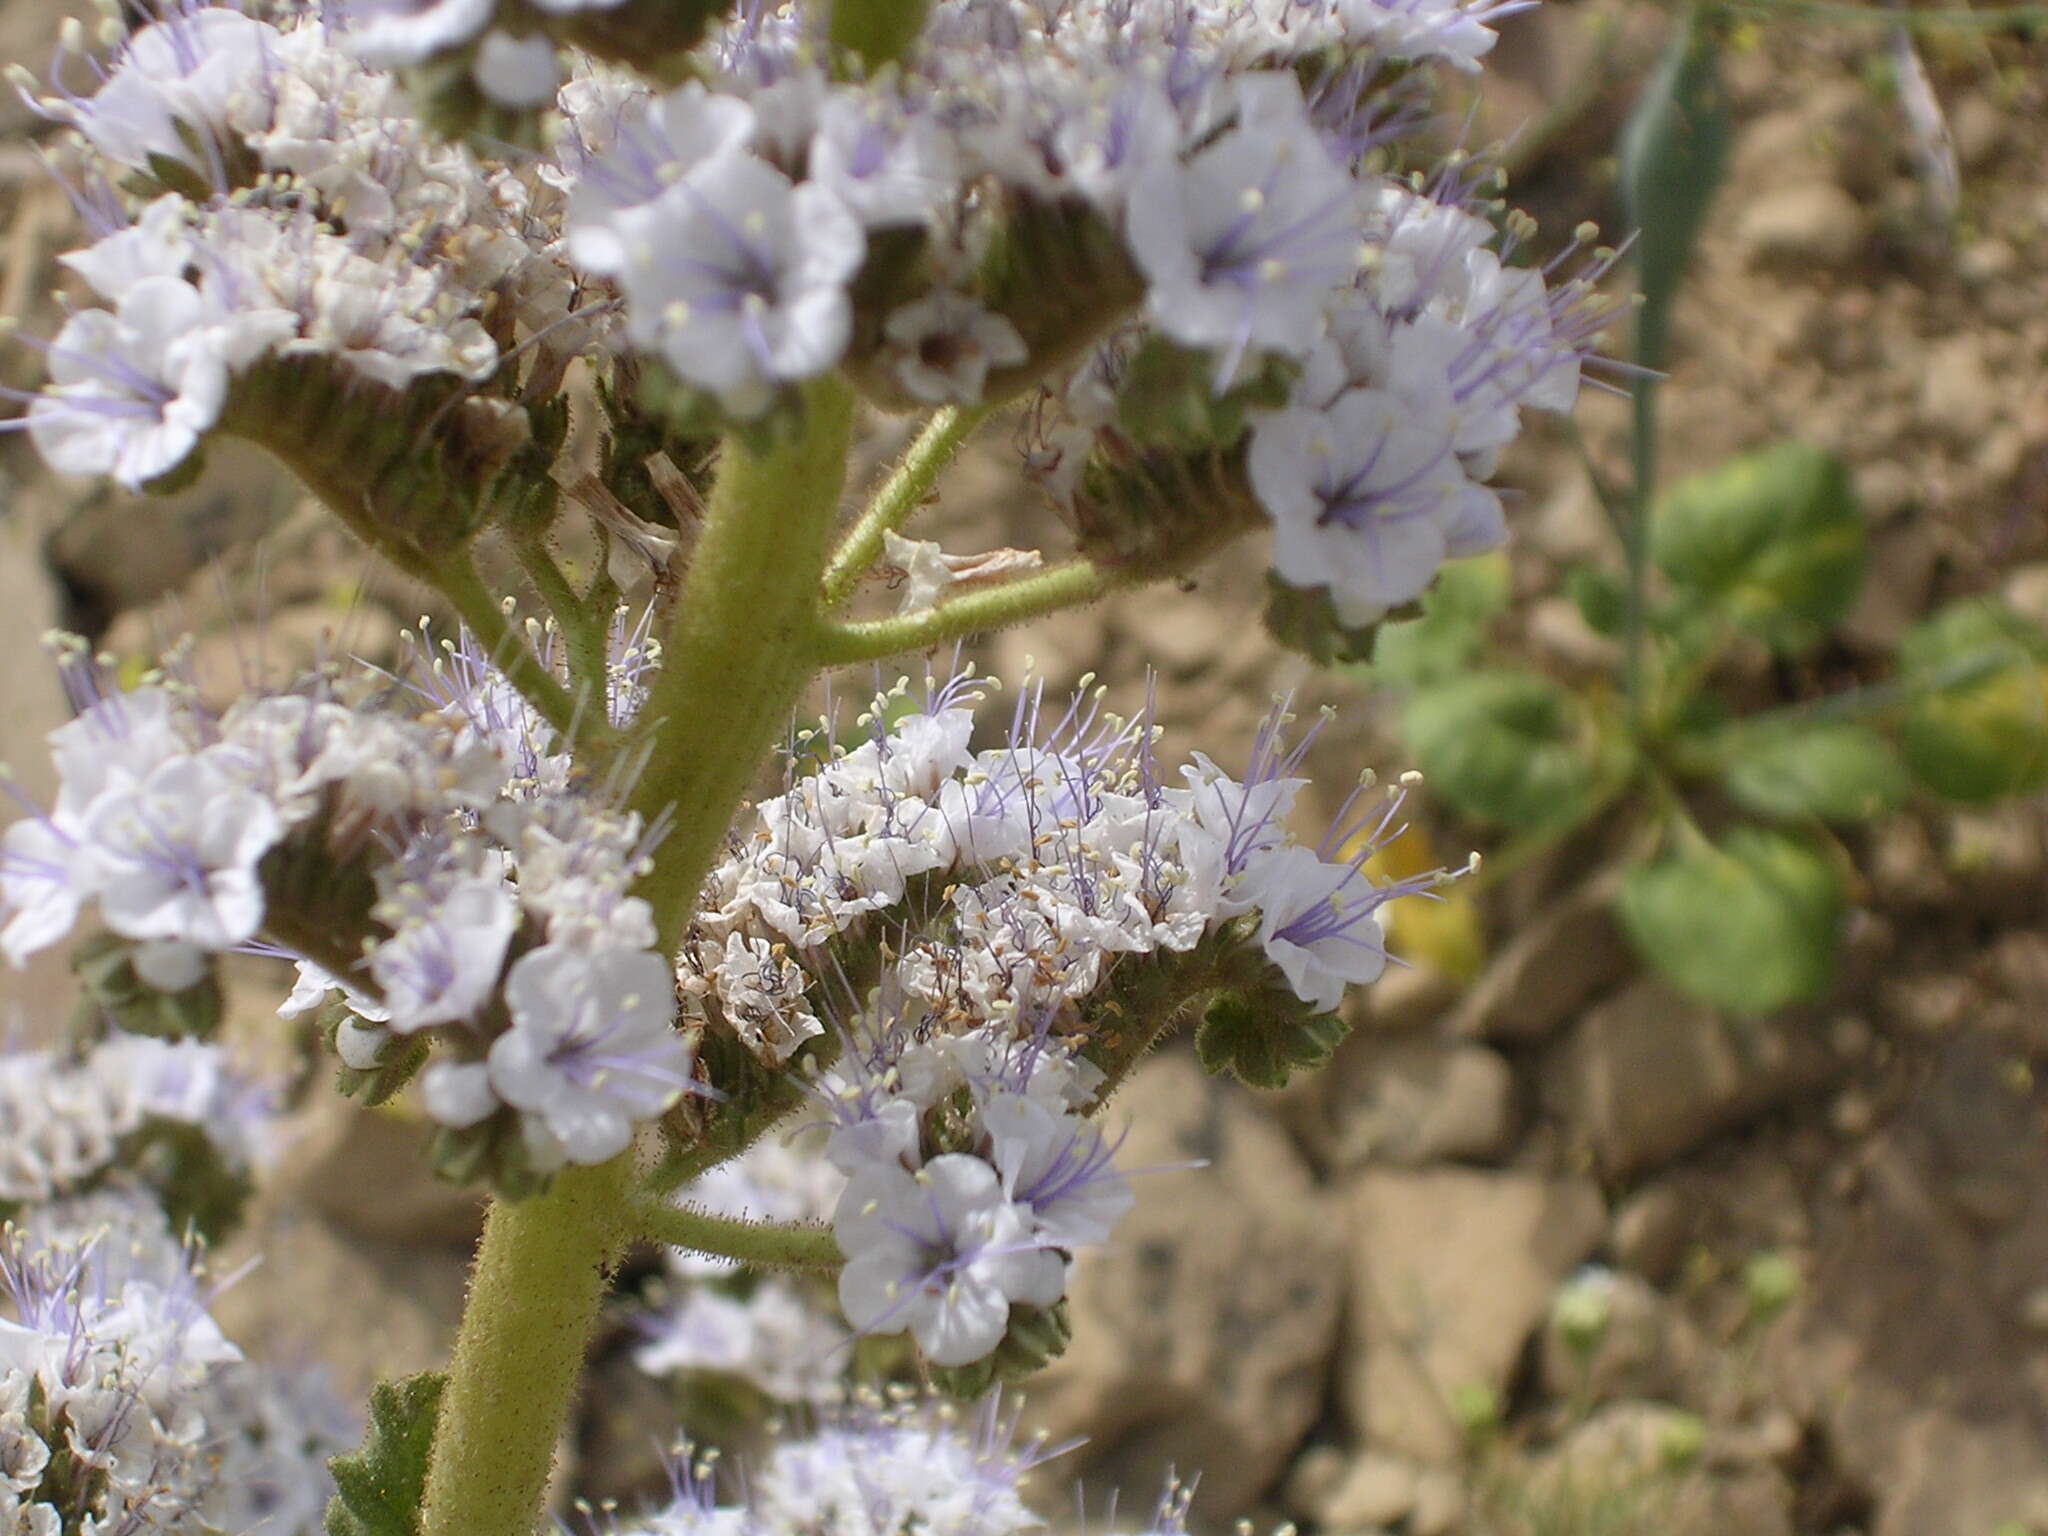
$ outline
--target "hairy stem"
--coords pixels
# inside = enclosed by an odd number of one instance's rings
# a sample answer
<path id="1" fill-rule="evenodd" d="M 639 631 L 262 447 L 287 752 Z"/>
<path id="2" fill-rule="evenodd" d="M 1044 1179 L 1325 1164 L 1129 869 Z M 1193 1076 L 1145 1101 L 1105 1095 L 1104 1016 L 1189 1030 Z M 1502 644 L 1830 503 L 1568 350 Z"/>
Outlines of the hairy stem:
<path id="1" fill-rule="evenodd" d="M 821 625 L 817 638 L 817 657 L 828 666 L 872 660 L 922 650 L 1094 600 L 1150 574 L 1134 570 L 1128 573 L 1079 557 L 1035 575 L 961 595 L 935 608 L 884 620 Z"/>
<path id="2" fill-rule="evenodd" d="M 595 604 L 576 592 L 574 586 L 539 535 L 516 536 L 512 542 L 520 564 L 557 623 L 580 704 L 586 713 L 602 721 L 606 697 L 609 650 L 607 630 L 609 615 L 598 610 Z"/>
<path id="3" fill-rule="evenodd" d="M 661 951 L 671 953 L 747 783 L 812 673 L 816 595 L 842 480 L 851 422 L 851 392 L 829 379 L 807 388 L 801 429 L 767 451 L 729 440 L 689 581 L 665 644 L 664 666 L 628 746 L 646 762 L 630 804 L 651 822 L 666 816 L 670 829 L 639 889 L 654 907 Z M 552 1458 L 601 1297 L 603 1272 L 630 1218 L 627 1157 L 600 1168 L 566 1170 L 548 1193 L 523 1202 L 493 1202 L 435 1435 L 422 1536 L 528 1536 L 535 1528 Z"/>
<path id="4" fill-rule="evenodd" d="M 703 529 L 664 649 L 662 667 L 642 712 L 634 743 L 649 749 L 629 806 L 650 823 L 665 814 L 673 818 L 654 868 L 637 889 L 652 906 L 660 950 L 673 951 L 727 829 L 735 806 L 815 670 L 816 595 L 843 480 L 851 426 L 852 392 L 838 379 L 825 379 L 806 389 L 803 430 L 791 442 L 760 452 L 732 437 L 725 445 Z"/>
<path id="5" fill-rule="evenodd" d="M 435 1434 L 419 1536 L 530 1536 L 537 1526 L 554 1453 L 603 1292 L 605 1272 L 623 1238 L 630 1155 L 601 1166 L 564 1170 L 547 1193 L 523 1202 L 495 1201 L 486 1224 Z"/>
<path id="6" fill-rule="evenodd" d="M 823 602 L 828 609 L 845 601 L 882 553 L 886 534 L 900 528 L 916 511 L 969 436 L 985 418 L 986 411 L 948 407 L 935 413 L 906 451 L 835 552 L 822 582 Z"/>
<path id="7" fill-rule="evenodd" d="M 761 1222 L 643 1200 L 633 1206 L 633 1221 L 640 1234 L 653 1242 L 732 1259 L 757 1268 L 794 1268 L 836 1270 L 843 1258 L 831 1230 L 817 1225 Z"/>

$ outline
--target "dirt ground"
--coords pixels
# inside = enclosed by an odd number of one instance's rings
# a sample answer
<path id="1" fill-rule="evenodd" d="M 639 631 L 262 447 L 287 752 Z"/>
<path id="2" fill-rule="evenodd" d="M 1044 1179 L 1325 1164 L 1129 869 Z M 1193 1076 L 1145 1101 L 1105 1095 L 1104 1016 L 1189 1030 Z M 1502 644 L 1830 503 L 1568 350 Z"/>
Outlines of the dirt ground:
<path id="1" fill-rule="evenodd" d="M 1092 1437 L 1071 1472 L 1144 1491 L 1167 1465 L 1205 1469 L 1198 1509 L 1350 1536 L 2048 1535 L 2048 807 L 2040 799 L 1974 814 L 1916 806 L 1851 848 L 1863 873 L 1842 981 L 1823 1003 L 1769 1020 L 1723 1019 L 1643 978 L 1604 909 L 1616 864 L 1597 830 L 1490 888 L 1480 906 L 1486 963 L 1468 987 L 1421 966 L 1377 988 L 1334 1067 L 1310 1087 L 1258 1101 L 1163 1057 L 1132 1086 L 1136 1164 L 1176 1163 L 1199 1144 L 1210 1166 L 1146 1180 L 1129 1231 L 1077 1281 L 1074 1348 L 1033 1394 L 1042 1423 Z M 1870 675 L 1903 630 L 1946 600 L 1991 591 L 2048 624 L 2048 44 L 1953 27 L 1919 38 L 1961 172 L 1951 207 L 1888 84 L 1893 34 L 1870 21 L 1754 16 L 1730 40 L 1738 146 L 1682 305 L 1662 442 L 1671 477 L 1786 434 L 1822 444 L 1849 464 L 1872 532 L 1872 578 L 1860 607 L 1814 660 L 1751 678 L 1761 695 L 1795 698 Z M 18 436 L 0 441 L 0 754 L 32 788 L 62 702 L 36 658 L 41 631 L 63 623 L 133 655 L 192 631 L 203 677 L 221 691 L 342 647 L 385 661 L 421 598 L 373 567 L 261 463 L 224 456 L 193 491 L 146 503 L 47 477 Z M 474 1205 L 412 1177 L 413 1131 L 329 1106 L 309 1119 L 264 1225 L 270 1263 L 239 1299 L 242 1327 L 331 1352 L 345 1382 L 436 1362 L 456 1310 Z M 1403 766 L 1381 702 L 1280 652 L 1259 630 L 1257 572 L 1237 566 L 987 643 L 991 670 L 1100 675 L 1135 694 L 1150 669 L 1170 736 L 1228 758 L 1278 690 L 1344 708 L 1321 754 L 1336 775 Z M 1478 137 L 1512 136 L 1516 195 L 1558 236 L 1588 217 L 1615 228 L 1612 145 L 1669 22 L 1662 9 L 1586 0 L 1512 19 L 1478 105 Z M 1515 450 L 1512 643 L 1560 677 L 1611 678 L 1617 660 L 1559 593 L 1565 563 L 1620 559 L 1570 443 L 1552 431 Z M 63 200 L 39 176 L 13 102 L 0 104 L 0 309 L 36 328 L 69 224 Z M 631 1496 L 667 1406 L 654 1386 L 605 1355 L 577 1445 L 582 1492 Z M 1015 491 L 1000 440 L 963 463 L 932 517 L 957 548 L 1056 539 L 1047 513 Z M 61 967 L 0 976 L 0 1002 L 32 1036 L 55 1030 L 68 1008 Z M 0 0 L 0 55 L 41 58 L 63 7 Z M 1626 403 L 1594 397 L 1578 420 L 1597 462 L 1626 462 Z M 1559 1287 L 1605 1307 L 1592 1342 L 1559 1320 Z M 1478 831 L 1428 813 L 1439 849 L 1483 843 Z M 0 381 L 28 384 L 35 360 L 17 347 L 0 357 Z M 252 1014 L 273 976 L 249 975 Z"/>

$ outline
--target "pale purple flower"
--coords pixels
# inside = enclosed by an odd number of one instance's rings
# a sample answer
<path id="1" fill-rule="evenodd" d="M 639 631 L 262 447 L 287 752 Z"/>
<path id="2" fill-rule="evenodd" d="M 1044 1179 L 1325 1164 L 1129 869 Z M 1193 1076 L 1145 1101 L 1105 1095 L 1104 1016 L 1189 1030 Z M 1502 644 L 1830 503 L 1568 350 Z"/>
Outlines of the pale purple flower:
<path id="1" fill-rule="evenodd" d="M 625 1149 L 637 1125 L 666 1111 L 689 1087 L 693 1052 L 673 1026 L 677 1008 L 671 967 L 651 951 L 619 948 L 580 950 L 550 944 L 522 955 L 507 975 L 504 992 L 513 1027 L 495 1041 L 489 1053 L 489 1083 L 501 1098 L 526 1113 L 528 1143 L 538 1162 L 602 1163 Z"/>

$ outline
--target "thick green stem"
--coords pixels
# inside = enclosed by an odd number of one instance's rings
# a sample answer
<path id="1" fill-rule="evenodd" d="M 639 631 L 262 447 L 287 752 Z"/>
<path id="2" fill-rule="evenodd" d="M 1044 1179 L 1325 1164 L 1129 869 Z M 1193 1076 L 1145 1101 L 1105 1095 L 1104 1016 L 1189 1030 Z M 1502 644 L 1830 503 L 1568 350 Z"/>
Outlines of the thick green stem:
<path id="1" fill-rule="evenodd" d="M 703 528 L 664 648 L 662 669 L 642 712 L 633 748 L 646 747 L 646 762 L 629 805 L 648 821 L 671 818 L 655 867 L 637 888 L 653 909 L 660 950 L 673 951 L 726 831 L 734 808 L 816 668 L 817 592 L 843 481 L 852 414 L 852 392 L 838 379 L 825 379 L 806 389 L 803 428 L 795 440 L 761 453 L 728 438 Z"/>
<path id="2" fill-rule="evenodd" d="M 884 548 L 886 534 L 897 529 L 914 514 L 966 440 L 986 416 L 985 410 L 948 408 L 936 412 L 903 455 L 833 555 L 822 584 L 823 601 L 828 608 L 843 603 L 874 564 Z"/>
<path id="3" fill-rule="evenodd" d="M 639 892 L 654 906 L 661 950 L 672 951 L 747 782 L 813 671 L 816 597 L 843 475 L 851 421 L 851 392 L 830 379 L 807 388 L 801 427 L 793 440 L 761 453 L 731 439 L 677 616 L 665 641 L 664 666 L 628 747 L 646 761 L 631 806 L 649 820 L 667 819 L 669 831 Z M 495 1202 L 487 1225 L 437 1427 L 421 1536 L 527 1536 L 535 1529 L 552 1456 L 601 1298 L 603 1273 L 616 1243 L 630 1234 L 627 1158 L 599 1169 L 569 1169 L 546 1194 L 519 1203 Z"/>
<path id="4" fill-rule="evenodd" d="M 1129 574 L 1082 557 L 1028 577 L 964 594 L 931 609 L 884 620 L 821 625 L 817 638 L 817 658 L 828 666 L 872 660 L 924 649 L 996 629 L 1100 598 L 1116 588 L 1144 579 L 1150 574 L 1133 569 Z"/>
<path id="5" fill-rule="evenodd" d="M 832 1232 L 823 1226 L 769 1223 L 719 1215 L 653 1201 L 635 1203 L 634 1223 L 641 1235 L 654 1242 L 728 1258 L 759 1268 L 795 1268 L 837 1270 L 843 1259 Z"/>
<path id="6" fill-rule="evenodd" d="M 421 1536 L 529 1536 L 536 1530 L 554 1454 L 603 1293 L 605 1272 L 624 1236 L 630 1155 L 601 1166 L 565 1170 L 547 1193 L 522 1202 L 494 1202 L 487 1222 L 439 1416 L 420 1529 Z"/>

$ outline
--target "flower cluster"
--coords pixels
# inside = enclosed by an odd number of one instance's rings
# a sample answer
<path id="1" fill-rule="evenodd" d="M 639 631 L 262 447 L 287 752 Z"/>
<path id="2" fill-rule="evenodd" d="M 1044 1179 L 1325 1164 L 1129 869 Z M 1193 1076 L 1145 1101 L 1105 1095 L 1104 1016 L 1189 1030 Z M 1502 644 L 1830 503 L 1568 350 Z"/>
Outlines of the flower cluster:
<path id="1" fill-rule="evenodd" d="M 260 1530 L 286 1536 L 317 1533 L 329 1491 L 324 1460 L 352 1441 L 356 1429 L 318 1373 L 268 1369 L 249 1364 L 207 1313 L 212 1290 L 193 1250 L 175 1239 L 156 1205 L 128 1189 L 112 1189 L 39 1207 L 0 1242 L 0 1513 L 6 1530 L 46 1536 L 76 1531 L 181 1536 Z"/>
<path id="2" fill-rule="evenodd" d="M 49 1050 L 0 1053 L 0 1206 L 34 1205 L 93 1189 L 119 1170 L 128 1149 L 158 1128 L 187 1128 L 203 1137 L 230 1172 L 245 1172 L 266 1159 L 271 1133 L 269 1093 L 237 1072 L 219 1047 L 196 1041 L 172 1042 L 113 1033 L 73 1060 Z"/>
<path id="3" fill-rule="evenodd" d="M 76 129 L 107 179 L 163 190 L 153 202 L 81 195 L 97 240 L 64 260 L 100 296 L 48 345 L 51 381 L 22 420 L 54 466 L 143 486 L 167 475 L 217 428 L 264 439 L 275 392 L 236 385 L 271 364 L 316 364 L 350 396 L 505 395 L 530 354 L 509 443 L 579 355 L 628 383 L 650 367 L 716 417 L 760 419 L 806 381 L 839 369 L 888 407 L 993 404 L 1039 391 L 1045 432 L 1031 463 L 1087 538 L 1145 499 L 1110 471 L 1160 446 L 1159 363 L 1206 402 L 1176 406 L 1168 456 L 1222 455 L 1235 493 L 1274 527 L 1277 579 L 1328 596 L 1337 623 L 1354 629 L 1417 597 L 1445 559 L 1493 547 L 1506 536 L 1499 497 L 1484 484 L 1527 409 L 1566 410 L 1610 307 L 1595 291 L 1611 252 L 1572 267 L 1522 265 L 1530 221 L 1489 199 L 1493 181 L 1465 157 L 1410 171 L 1422 62 L 1474 67 L 1513 0 L 1069 0 L 1023 8 L 990 0 L 939 0 L 899 67 L 864 73 L 830 56 L 818 6 L 746 7 L 696 46 L 682 86 L 660 93 L 571 51 L 567 81 L 551 26 L 613 5 L 336 0 L 281 23 L 184 0 L 91 63 L 96 91 L 22 83 L 41 110 Z M 392 73 L 445 54 L 466 59 L 483 91 L 555 124 L 551 152 L 493 159 L 429 136 Z"/>
<path id="4" fill-rule="evenodd" d="M 1222 982 L 1283 995 L 1304 1013 L 1328 1014 L 1349 984 L 1373 981 L 1388 963 L 1378 913 L 1389 899 L 1426 892 L 1438 877 L 1380 885 L 1365 866 L 1397 824 L 1402 792 L 1339 824 L 1319 848 L 1294 842 L 1285 822 L 1306 780 L 1297 775 L 1313 729 L 1289 745 L 1283 708 L 1266 722 L 1243 781 L 1198 755 L 1169 787 L 1153 758 L 1150 720 L 1113 717 L 1090 692 L 1049 720 L 1040 685 L 1025 688 L 1003 745 L 975 751 L 971 736 L 985 684 L 962 674 L 914 696 L 904 682 L 876 697 L 861 717 L 865 737 L 849 748 L 828 726 L 792 744 L 787 792 L 760 803 L 714 876 L 685 946 L 680 975 L 688 1013 L 774 1069 L 815 1038 L 838 1054 L 814 1088 L 830 1128 L 824 1155 L 848 1180 L 833 1209 L 844 1316 L 862 1333 L 912 1333 L 933 1363 L 951 1367 L 985 1359 L 1018 1327 L 1061 1301 L 1073 1252 L 1105 1241 L 1131 1199 L 1103 1132 L 1088 1119 L 1105 1074 L 1142 1049 L 1118 1003 L 1133 988 L 1186 985 L 1182 1001 Z"/>
<path id="5" fill-rule="evenodd" d="M 441 1038 L 449 1050 L 422 1081 L 428 1110 L 447 1127 L 473 1132 L 468 1150 L 508 1132 L 507 1156 L 533 1171 L 609 1159 L 688 1087 L 692 1052 L 676 1031 L 673 968 L 656 953 L 645 904 L 626 894 L 647 853 L 639 823 L 568 787 L 568 759 L 483 655 L 467 642 L 422 657 L 403 696 L 346 704 L 328 688 L 242 700 L 216 719 L 171 679 L 115 690 L 76 653 L 65 670 L 82 710 L 50 738 L 60 782 L 54 805 L 13 824 L 0 841 L 0 942 L 13 962 L 65 936 L 88 901 L 111 932 L 134 942 L 137 972 L 166 992 L 195 983 L 209 953 L 269 945 L 300 954 L 301 982 L 283 1011 L 306 1013 L 337 992 L 347 1005 L 334 1022 L 337 1049 L 349 1069 L 373 1075 L 411 1038 Z M 625 695 L 649 661 L 639 641 L 623 635 L 616 676 Z M 308 934 L 340 941 L 304 958 Z"/>
<path id="6" fill-rule="evenodd" d="M 566 320 L 573 283 L 533 230 L 533 183 L 430 136 L 389 76 L 364 68 L 315 15 L 277 26 L 233 8 L 178 2 L 119 42 L 109 60 L 72 61 L 81 37 L 74 26 L 47 90 L 17 68 L 16 83 L 35 107 L 77 131 L 93 160 L 77 204 L 95 241 L 62 258 L 106 306 L 76 313 L 47 346 L 51 381 L 22 422 L 54 468 L 145 486 L 181 466 L 202 438 L 263 392 L 234 388 L 265 363 L 321 359 L 351 388 L 399 391 L 429 375 L 476 385 L 499 370 L 501 337 L 516 323 L 535 333 Z M 161 191 L 138 206 L 121 201 L 104 182 Z M 65 76 L 84 71 L 98 88 L 85 96 L 70 89 Z"/>
<path id="7" fill-rule="evenodd" d="M 1034 1536 L 1048 1527 L 1022 1496 L 1030 1474 L 1063 1449 L 1036 1439 L 1018 1443 L 1016 1421 L 992 1398 L 966 1416 L 944 1403 L 920 1399 L 866 1400 L 825 1415 L 809 1435 L 785 1437 L 742 1481 L 743 1501 L 720 1502 L 717 1457 L 679 1458 L 672 1470 L 673 1496 L 663 1508 L 593 1529 L 607 1536 L 794 1536 L 866 1536 L 875 1532 L 943 1532 L 966 1536 Z M 1162 1499 L 1141 1536 L 1184 1536 L 1188 1497 L 1177 1487 Z"/>

